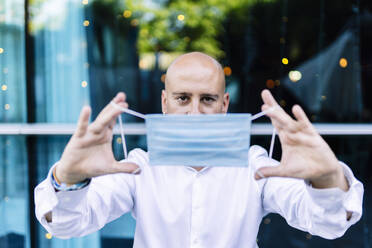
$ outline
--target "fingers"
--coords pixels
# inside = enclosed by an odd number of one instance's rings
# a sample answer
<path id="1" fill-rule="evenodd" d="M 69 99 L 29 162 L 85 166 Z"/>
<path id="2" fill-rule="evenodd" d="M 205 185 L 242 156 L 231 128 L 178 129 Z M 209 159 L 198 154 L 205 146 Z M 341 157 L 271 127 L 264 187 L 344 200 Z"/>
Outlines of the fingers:
<path id="1" fill-rule="evenodd" d="M 126 96 L 125 93 L 121 92 L 120 92 L 114 97 L 113 101 L 116 103 L 124 102 L 126 100 Z"/>
<path id="2" fill-rule="evenodd" d="M 306 114 L 302 108 L 298 105 L 294 105 L 292 108 L 292 112 L 297 120 L 302 123 L 307 125 L 307 126 L 311 125 L 311 123 L 309 119 L 307 118 Z"/>
<path id="3" fill-rule="evenodd" d="M 141 169 L 137 164 L 129 162 L 119 162 L 115 161 L 112 166 L 112 173 L 124 173 L 135 174 L 139 174 L 141 171 Z"/>
<path id="4" fill-rule="evenodd" d="M 269 90 L 266 89 L 262 91 L 261 96 L 263 100 L 263 102 L 271 107 L 278 105 L 278 104 L 272 95 Z"/>
<path id="5" fill-rule="evenodd" d="M 317 130 L 315 128 L 307 117 L 306 114 L 302 108 L 298 105 L 294 105 L 292 109 L 293 114 L 300 124 L 300 127 L 304 130 L 306 129 L 310 135 L 311 134 L 314 135 L 314 134 L 318 134 Z"/>
<path id="6" fill-rule="evenodd" d="M 268 110 L 269 108 L 273 107 L 277 107 L 275 110 L 271 111 L 268 112 L 267 115 L 268 116 L 272 119 L 274 119 L 279 122 L 279 124 L 283 125 L 287 125 L 288 124 L 287 122 L 291 120 L 292 120 L 292 118 L 286 114 L 284 110 L 281 108 L 272 95 L 269 90 L 266 89 L 262 91 L 261 96 L 264 103 L 264 105 L 262 107 L 262 111 Z"/>
<path id="7" fill-rule="evenodd" d="M 297 120 L 302 124 L 302 128 L 307 130 L 308 134 L 315 135 L 319 135 L 318 131 L 316 129 L 307 117 L 306 114 L 300 106 L 296 105 L 292 108 L 292 111 Z"/>
<path id="8" fill-rule="evenodd" d="M 268 111 L 266 114 L 271 120 L 275 128 L 279 131 L 282 129 L 293 130 L 295 129 L 295 122 L 279 105 L 275 105 L 278 106 L 278 107 L 271 111 Z M 262 111 L 265 111 L 274 106 L 269 106 L 268 104 L 264 104 L 262 107 Z"/>
<path id="9" fill-rule="evenodd" d="M 269 110 L 267 109 L 274 107 L 278 107 L 272 111 L 269 111 L 265 114 L 271 119 L 272 123 L 279 132 L 283 129 L 290 132 L 295 132 L 303 128 L 303 127 L 307 127 L 312 126 L 305 113 L 300 106 L 296 105 L 291 109 L 296 119 L 296 121 L 284 111 L 277 103 L 272 95 L 269 90 L 263 90 L 262 93 L 262 97 L 264 104 L 262 107 L 262 111 Z"/>
<path id="10" fill-rule="evenodd" d="M 89 123 L 89 119 L 91 112 L 91 108 L 88 106 L 84 106 L 81 111 L 77 125 L 77 130 L 76 128 L 75 134 L 77 137 L 81 137 L 84 136 L 87 130 Z"/>
<path id="11" fill-rule="evenodd" d="M 255 179 L 258 180 L 263 178 L 272 177 L 284 177 L 286 176 L 284 172 L 284 168 L 283 167 L 279 165 L 280 166 L 264 167 L 263 167 L 257 170 L 255 174 Z"/>
<path id="12" fill-rule="evenodd" d="M 111 127 L 115 122 L 116 117 L 122 112 L 120 109 L 116 108 L 110 104 L 108 104 L 100 113 L 92 124 L 91 129 L 93 132 L 98 133 L 102 132 L 106 127 Z M 112 101 L 122 107 L 127 108 L 128 104 L 125 102 L 125 98 L 126 98 L 124 93 L 120 92 L 116 96 Z"/>
<path id="13" fill-rule="evenodd" d="M 112 131 L 116 123 L 116 119 L 115 119 L 111 121 L 108 126 Z"/>

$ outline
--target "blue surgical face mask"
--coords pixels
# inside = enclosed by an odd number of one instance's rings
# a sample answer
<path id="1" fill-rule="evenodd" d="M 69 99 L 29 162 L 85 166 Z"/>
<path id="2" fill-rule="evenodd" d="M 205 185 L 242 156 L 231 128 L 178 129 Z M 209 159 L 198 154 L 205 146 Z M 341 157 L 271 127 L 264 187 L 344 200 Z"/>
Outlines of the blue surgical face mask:
<path id="1" fill-rule="evenodd" d="M 248 166 L 248 153 L 250 145 L 250 137 L 251 121 L 262 116 L 273 109 L 251 116 L 251 114 L 219 114 L 197 115 L 166 115 L 158 114 L 144 115 L 131 110 L 122 108 L 114 103 L 111 104 L 129 114 L 145 119 L 146 124 L 148 152 L 150 165 L 172 165 L 195 166 L 237 166 L 244 167 Z M 123 149 L 126 158 L 127 154 L 121 118 L 119 115 L 119 121 L 123 143 Z M 274 131 L 270 151 L 270 158 L 272 153 L 275 134 Z"/>
<path id="2" fill-rule="evenodd" d="M 150 165 L 175 165 L 198 166 L 248 166 L 248 152 L 250 145 L 251 114 L 220 114 L 198 115 L 168 115 L 155 114 L 146 116 L 147 141 Z"/>

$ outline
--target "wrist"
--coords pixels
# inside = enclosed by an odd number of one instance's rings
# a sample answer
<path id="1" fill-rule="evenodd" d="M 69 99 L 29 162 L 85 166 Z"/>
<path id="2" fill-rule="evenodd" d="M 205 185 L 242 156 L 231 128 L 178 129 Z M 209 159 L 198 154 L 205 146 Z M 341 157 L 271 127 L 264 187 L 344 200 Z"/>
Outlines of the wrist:
<path id="1" fill-rule="evenodd" d="M 335 188 L 337 187 L 344 191 L 348 191 L 349 187 L 348 183 L 343 171 L 343 169 L 338 163 L 337 169 L 333 172 L 329 173 L 328 175 L 324 176 L 314 179 L 310 179 L 310 181 L 311 185 L 315 188 L 321 189 L 330 188 Z"/>
<path id="2" fill-rule="evenodd" d="M 56 191 L 72 191 L 81 189 L 85 187 L 90 183 L 91 179 L 86 179 L 77 183 L 69 184 L 62 182 L 57 178 L 56 173 L 56 168 L 54 168 L 52 172 L 51 179 L 52 184 Z"/>
<path id="3" fill-rule="evenodd" d="M 53 175 L 55 179 L 58 184 L 62 184 L 71 185 L 79 183 L 85 181 L 87 178 L 79 176 L 77 173 L 72 174 L 70 173 L 66 173 L 63 169 L 60 162 L 55 166 L 55 167 L 53 171 L 52 170 L 52 175 Z"/>

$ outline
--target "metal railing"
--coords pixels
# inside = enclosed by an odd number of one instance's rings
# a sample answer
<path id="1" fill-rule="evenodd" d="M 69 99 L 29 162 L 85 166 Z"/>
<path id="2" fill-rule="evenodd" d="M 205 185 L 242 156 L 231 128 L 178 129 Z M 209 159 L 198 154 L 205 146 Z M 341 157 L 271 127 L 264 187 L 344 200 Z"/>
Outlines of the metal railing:
<path id="1" fill-rule="evenodd" d="M 0 124 L 0 135 L 72 135 L 76 127 L 76 124 L 58 124 L 46 123 L 28 124 L 16 123 L 14 124 Z M 323 124 L 314 124 L 315 127 L 321 135 L 372 135 L 372 124 L 337 124 L 325 123 Z M 144 123 L 129 123 L 124 125 L 124 131 L 126 135 L 146 135 L 146 128 Z M 272 124 L 265 124 L 259 123 L 257 124 L 252 124 L 251 133 L 253 135 L 272 135 Z M 120 134 L 119 129 L 116 125 L 114 129 L 114 134 Z"/>

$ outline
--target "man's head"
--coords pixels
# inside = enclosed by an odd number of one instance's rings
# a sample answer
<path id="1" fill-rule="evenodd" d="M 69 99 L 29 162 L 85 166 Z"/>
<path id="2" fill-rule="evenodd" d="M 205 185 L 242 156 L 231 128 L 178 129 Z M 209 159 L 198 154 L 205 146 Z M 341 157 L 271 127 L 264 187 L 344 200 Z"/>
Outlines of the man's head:
<path id="1" fill-rule="evenodd" d="M 225 92 L 225 81 L 223 69 L 217 61 L 208 55 L 198 52 L 193 52 L 179 56 L 169 67 L 166 74 L 165 85 L 165 89 L 162 93 L 162 109 L 163 113 L 172 114 L 201 114 L 226 113 L 229 105 L 229 94 Z"/>

